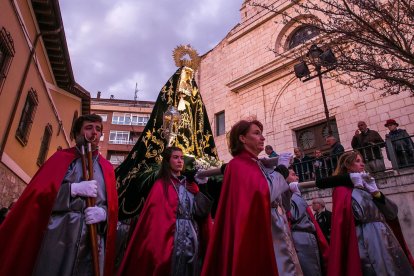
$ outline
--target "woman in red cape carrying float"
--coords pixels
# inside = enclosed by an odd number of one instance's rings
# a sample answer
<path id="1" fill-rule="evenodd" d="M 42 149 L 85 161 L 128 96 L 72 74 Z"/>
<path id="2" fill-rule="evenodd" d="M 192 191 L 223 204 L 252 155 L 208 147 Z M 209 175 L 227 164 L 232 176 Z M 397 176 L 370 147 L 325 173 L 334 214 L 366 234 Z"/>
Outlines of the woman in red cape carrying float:
<path id="1" fill-rule="evenodd" d="M 199 275 L 206 246 L 212 224 L 210 216 L 211 202 L 204 194 L 200 192 L 196 183 L 187 181 L 186 177 L 181 174 L 184 164 L 183 153 L 181 149 L 176 147 L 167 147 L 164 152 L 158 179 L 154 184 L 144 206 L 128 246 L 119 271 L 119 275 L 178 275 L 182 276 Z"/>
<path id="2" fill-rule="evenodd" d="M 363 275 L 414 275 L 412 257 L 406 245 L 399 226 L 397 214 L 399 209 L 396 204 L 386 197 L 379 191 L 374 178 L 364 172 L 364 164 L 361 155 L 356 152 L 346 152 L 340 158 L 334 176 L 324 180 L 325 184 L 342 181 L 346 176 L 351 185 L 336 187 L 333 192 L 333 205 L 332 224 L 328 270 L 328 275 L 348 275 L 352 276 Z"/>
<path id="3" fill-rule="evenodd" d="M 213 231 L 208 247 L 202 275 L 222 276 L 227 275 L 302 275 L 297 256 L 294 248 L 286 215 L 286 210 L 282 203 L 282 194 L 288 191 L 289 187 L 285 180 L 287 176 L 275 171 L 271 168 L 266 168 L 258 158 L 259 153 L 264 150 L 263 126 L 258 120 L 249 121 L 243 120 L 236 123 L 230 131 L 230 151 L 234 158 L 228 164 L 225 169 L 219 205 L 216 213 Z M 280 154 L 277 165 L 283 167 L 286 171 L 291 158 L 291 154 Z M 291 200 L 287 200 L 289 207 Z"/>

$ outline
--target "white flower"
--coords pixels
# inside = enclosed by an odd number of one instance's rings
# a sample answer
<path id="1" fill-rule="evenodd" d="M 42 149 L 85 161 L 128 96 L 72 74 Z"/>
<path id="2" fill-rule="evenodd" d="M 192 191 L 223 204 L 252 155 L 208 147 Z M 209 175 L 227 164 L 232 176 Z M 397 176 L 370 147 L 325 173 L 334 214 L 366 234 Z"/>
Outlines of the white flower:
<path id="1" fill-rule="evenodd" d="M 224 163 L 223 162 L 212 157 L 206 156 L 202 158 L 196 158 L 194 162 L 194 169 L 195 167 L 196 171 L 203 170 L 209 170 L 207 169 L 222 167 L 220 166 Z"/>

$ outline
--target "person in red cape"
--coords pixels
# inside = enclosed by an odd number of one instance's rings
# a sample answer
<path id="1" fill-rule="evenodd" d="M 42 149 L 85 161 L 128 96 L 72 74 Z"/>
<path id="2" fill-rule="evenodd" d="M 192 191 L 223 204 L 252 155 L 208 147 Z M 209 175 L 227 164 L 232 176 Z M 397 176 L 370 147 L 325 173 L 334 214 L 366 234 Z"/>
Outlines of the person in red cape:
<path id="1" fill-rule="evenodd" d="M 209 243 L 202 273 L 206 276 L 242 275 L 279 275 L 276 254 L 284 253 L 276 247 L 281 246 L 286 249 L 286 244 L 274 243 L 273 234 L 280 236 L 289 236 L 284 233 L 276 231 L 273 227 L 273 218 L 271 209 L 277 211 L 271 206 L 281 194 L 289 189 L 283 176 L 279 173 L 274 171 L 270 172 L 266 170 L 258 159 L 259 153 L 263 151 L 265 139 L 262 134 L 263 126 L 258 120 L 249 121 L 243 120 L 235 124 L 230 131 L 230 152 L 234 157 L 227 165 L 225 169 L 221 195 L 215 218 L 213 233 Z M 279 157 L 279 166 L 283 163 L 285 169 L 291 158 L 291 153 L 286 159 L 283 153 Z M 291 259 L 286 254 L 283 259 Z M 277 209 L 283 210 L 279 204 Z"/>
<path id="2" fill-rule="evenodd" d="M 75 122 L 73 132 L 77 137 L 81 136 L 90 141 L 94 150 L 93 161 L 95 180 L 83 181 L 82 169 L 79 150 L 75 147 L 57 151 L 38 171 L 13 207 L 0 228 L 0 257 L 1 261 L 0 270 L 0 275 L 92 275 L 92 266 L 90 244 L 86 224 L 96 224 L 97 228 L 101 275 L 113 275 L 115 240 L 118 207 L 114 172 L 111 164 L 99 154 L 97 148 L 102 131 L 102 120 L 100 116 L 94 114 L 81 116 Z M 96 197 L 96 206 L 86 208 L 85 197 Z"/>
<path id="3" fill-rule="evenodd" d="M 324 184 L 317 183 L 318 187 L 338 186 L 333 191 L 332 229 L 331 233 L 330 250 L 328 269 L 328 275 L 348 275 L 352 276 L 363 275 L 413 275 L 413 264 L 411 255 L 400 232 L 396 231 L 394 227 L 400 230 L 397 214 L 398 210 L 397 205 L 387 198 L 380 192 L 373 178 L 364 172 L 364 164 L 361 155 L 356 152 L 347 152 L 340 157 L 338 165 L 333 176 L 323 180 Z M 344 186 L 331 185 L 335 182 L 342 182 Z"/>
<path id="4" fill-rule="evenodd" d="M 119 269 L 117 275 L 178 275 L 183 276 L 200 274 L 202 261 L 212 225 L 210 214 L 212 201 L 200 192 L 196 183 L 190 182 L 181 174 L 184 165 L 183 152 L 179 147 L 169 147 L 164 150 L 160 171 L 157 180 L 154 184 L 143 208 Z M 206 183 L 207 179 L 199 179 L 199 183 Z"/>
<path id="5" fill-rule="evenodd" d="M 301 267 L 304 275 L 325 275 L 328 263 L 329 249 L 328 243 L 319 225 L 316 221 L 305 199 L 301 195 L 300 187 L 298 182 L 299 178 L 296 174 L 293 168 L 289 168 L 289 176 L 285 179 L 289 184 L 290 190 L 292 194 L 290 214 L 289 217 L 291 224 L 292 237 Z"/>

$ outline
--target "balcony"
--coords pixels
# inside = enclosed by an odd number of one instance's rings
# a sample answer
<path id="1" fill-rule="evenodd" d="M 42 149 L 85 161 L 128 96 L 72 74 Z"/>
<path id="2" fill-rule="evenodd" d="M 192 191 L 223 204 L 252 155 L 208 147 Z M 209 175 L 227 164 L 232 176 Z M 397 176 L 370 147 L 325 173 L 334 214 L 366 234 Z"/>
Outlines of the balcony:
<path id="1" fill-rule="evenodd" d="M 127 145 L 136 145 L 134 144 L 138 141 L 134 140 L 109 140 L 109 142 L 107 143 L 112 144 Z"/>
<path id="2" fill-rule="evenodd" d="M 364 160 L 368 172 L 371 164 L 371 173 L 383 172 L 390 170 L 397 170 L 403 168 L 414 167 L 414 144 L 412 140 L 414 135 L 410 135 L 412 136 L 395 139 L 386 139 L 385 143 L 375 144 L 356 149 L 364 159 Z M 294 163 L 293 167 L 300 179 L 300 182 L 307 181 L 312 181 L 332 175 L 336 167 L 340 155 L 327 155 L 311 160 L 302 162 Z M 391 161 L 391 165 L 386 166 L 385 164 L 386 158 Z"/>

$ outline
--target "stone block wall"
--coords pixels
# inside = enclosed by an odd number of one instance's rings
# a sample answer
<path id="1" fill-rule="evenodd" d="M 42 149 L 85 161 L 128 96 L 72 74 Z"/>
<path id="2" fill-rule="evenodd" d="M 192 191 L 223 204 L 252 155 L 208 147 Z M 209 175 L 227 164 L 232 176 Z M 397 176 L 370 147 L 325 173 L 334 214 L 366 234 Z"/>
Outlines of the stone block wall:
<path id="1" fill-rule="evenodd" d="M 385 196 L 386 196 L 397 204 L 399 208 L 398 215 L 400 224 L 406 241 L 411 251 L 414 252 L 414 236 L 411 234 L 414 233 L 414 168 L 408 168 L 404 169 L 401 169 L 397 171 L 392 170 L 381 173 L 374 174 L 378 186 Z M 328 210 L 332 210 L 332 189 L 321 190 L 316 188 L 311 188 L 303 190 L 302 194 L 307 201 L 310 206 L 312 201 L 315 198 L 322 198 L 326 203 L 326 207 Z"/>
<path id="2" fill-rule="evenodd" d="M 0 208 L 5 207 L 9 207 L 10 203 L 11 203 L 18 198 L 26 187 L 26 183 L 19 178 L 14 173 L 1 163 L 0 164 Z"/>

